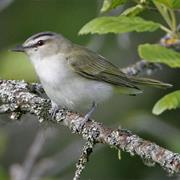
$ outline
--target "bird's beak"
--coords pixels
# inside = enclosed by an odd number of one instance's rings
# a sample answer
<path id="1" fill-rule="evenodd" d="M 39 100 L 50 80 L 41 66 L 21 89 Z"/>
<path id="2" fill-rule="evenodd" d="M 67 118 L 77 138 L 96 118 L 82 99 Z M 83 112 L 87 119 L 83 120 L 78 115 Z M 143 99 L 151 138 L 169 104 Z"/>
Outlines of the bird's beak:
<path id="1" fill-rule="evenodd" d="M 21 45 L 17 45 L 16 47 L 11 49 L 11 51 L 20 52 L 25 52 L 25 47 L 24 47 Z"/>

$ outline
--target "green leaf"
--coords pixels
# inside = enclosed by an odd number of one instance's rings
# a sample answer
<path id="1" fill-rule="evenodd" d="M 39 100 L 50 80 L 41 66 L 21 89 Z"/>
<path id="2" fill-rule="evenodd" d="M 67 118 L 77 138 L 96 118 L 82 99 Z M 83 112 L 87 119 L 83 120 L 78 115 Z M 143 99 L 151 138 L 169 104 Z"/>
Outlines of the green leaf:
<path id="1" fill-rule="evenodd" d="M 172 0 L 173 8 L 177 8 L 176 9 L 180 8 L 180 1 L 178 0 Z"/>
<path id="2" fill-rule="evenodd" d="M 125 3 L 127 0 L 104 0 L 102 7 L 100 11 L 102 12 L 106 12 L 115 8 L 118 6 L 119 6 Z"/>
<path id="3" fill-rule="evenodd" d="M 180 108 L 180 90 L 178 90 L 173 92 L 169 94 L 168 94 L 162 98 L 157 102 L 153 108 L 153 114 L 159 115 L 160 114 L 166 110 L 177 109 L 175 108 Z"/>
<path id="4" fill-rule="evenodd" d="M 180 0 L 154 0 L 161 3 L 170 8 L 175 8 L 176 9 L 180 8 Z"/>
<path id="5" fill-rule="evenodd" d="M 139 4 L 133 7 L 131 7 L 125 10 L 121 15 L 130 16 L 135 16 L 140 13 L 145 9 L 143 5 Z"/>
<path id="6" fill-rule="evenodd" d="M 137 32 L 150 31 L 154 31 L 160 27 L 160 24 L 156 23 L 152 21 L 147 21 L 139 17 L 132 17 L 120 16 L 116 17 L 110 16 L 105 17 L 107 16 L 103 17 L 96 18 L 92 20 L 82 27 L 82 28 L 79 33 L 80 34 L 96 33 L 100 34 L 111 33 L 122 33 L 135 31 Z"/>
<path id="7" fill-rule="evenodd" d="M 177 68 L 178 66 L 180 69 L 180 53 L 173 51 L 175 50 L 168 49 L 159 45 L 143 44 L 138 47 L 138 50 L 140 57 L 148 61 L 158 63 L 163 63 L 173 68 Z"/>

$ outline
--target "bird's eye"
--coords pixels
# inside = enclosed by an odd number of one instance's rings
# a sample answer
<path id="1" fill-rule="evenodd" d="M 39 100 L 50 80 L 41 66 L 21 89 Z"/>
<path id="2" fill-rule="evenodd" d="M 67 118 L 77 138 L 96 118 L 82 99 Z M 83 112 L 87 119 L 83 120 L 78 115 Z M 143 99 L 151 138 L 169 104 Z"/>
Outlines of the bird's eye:
<path id="1" fill-rule="evenodd" d="M 39 40 L 37 43 L 38 46 L 40 46 L 44 45 L 44 41 L 43 40 Z"/>

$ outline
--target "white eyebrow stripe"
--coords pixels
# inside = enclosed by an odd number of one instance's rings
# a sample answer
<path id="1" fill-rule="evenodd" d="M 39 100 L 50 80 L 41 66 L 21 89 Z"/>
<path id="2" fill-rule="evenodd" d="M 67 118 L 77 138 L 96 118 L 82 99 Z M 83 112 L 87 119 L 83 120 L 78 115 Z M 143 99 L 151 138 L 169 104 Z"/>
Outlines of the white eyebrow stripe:
<path id="1" fill-rule="evenodd" d="M 41 32 L 37 34 L 33 35 L 26 40 L 23 45 L 28 46 L 30 46 L 36 44 L 38 40 L 46 40 L 51 38 L 56 35 L 58 35 L 56 33 L 49 31 L 44 31 L 46 32 Z"/>
<path id="2" fill-rule="evenodd" d="M 44 35 L 46 36 L 41 36 L 35 39 L 27 39 L 29 40 L 25 41 L 24 46 L 28 47 L 32 47 L 37 44 L 38 41 L 41 40 L 45 41 L 51 38 L 49 37 L 51 36 Z"/>

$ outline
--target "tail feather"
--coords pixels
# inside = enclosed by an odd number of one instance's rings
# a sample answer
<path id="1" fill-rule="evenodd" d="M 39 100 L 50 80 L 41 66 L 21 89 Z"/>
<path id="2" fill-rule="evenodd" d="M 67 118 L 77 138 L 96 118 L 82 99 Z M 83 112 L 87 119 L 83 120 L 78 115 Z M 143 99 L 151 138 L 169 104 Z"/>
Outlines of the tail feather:
<path id="1" fill-rule="evenodd" d="M 152 79 L 146 78 L 132 77 L 131 76 L 131 81 L 136 84 L 139 85 L 143 85 L 147 86 L 145 85 L 159 88 L 164 88 L 164 89 L 172 87 L 172 85 L 167 83 L 164 83 L 160 81 Z"/>

